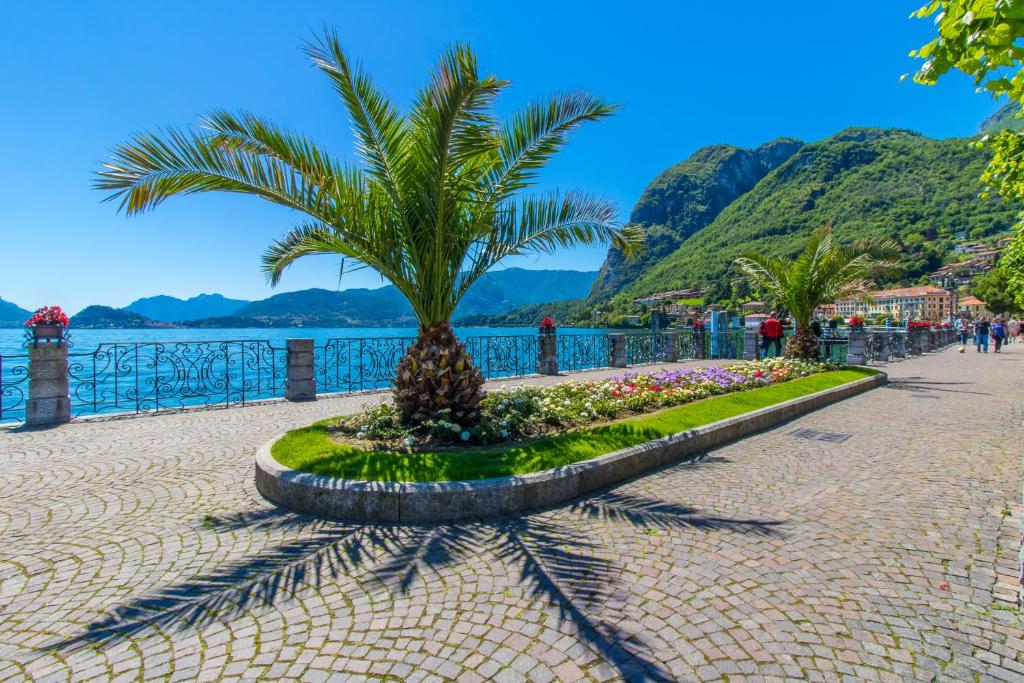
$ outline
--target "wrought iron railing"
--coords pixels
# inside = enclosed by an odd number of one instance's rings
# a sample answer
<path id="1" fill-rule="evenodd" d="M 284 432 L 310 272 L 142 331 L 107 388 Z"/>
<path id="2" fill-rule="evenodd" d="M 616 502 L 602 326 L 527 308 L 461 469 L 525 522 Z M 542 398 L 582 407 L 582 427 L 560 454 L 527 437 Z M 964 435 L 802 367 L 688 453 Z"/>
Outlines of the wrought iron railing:
<path id="1" fill-rule="evenodd" d="M 24 421 L 28 395 L 28 355 L 7 355 L 0 357 L 0 421 Z"/>
<path id="2" fill-rule="evenodd" d="M 819 341 L 819 357 L 822 361 L 846 364 L 848 359 L 849 341 L 847 337 L 831 336 L 823 336 Z"/>
<path id="3" fill-rule="evenodd" d="M 698 358 L 697 352 L 701 337 L 691 329 L 679 329 L 676 334 L 676 356 L 678 360 L 686 360 Z"/>
<path id="4" fill-rule="evenodd" d="M 610 363 L 608 334 L 603 333 L 597 334 L 559 334 L 556 343 L 559 366 L 562 371 L 576 371 L 608 367 Z"/>
<path id="5" fill-rule="evenodd" d="M 512 377 L 537 373 L 538 351 L 538 335 L 497 335 L 466 337 L 464 340 L 469 353 L 485 378 Z"/>
<path id="6" fill-rule="evenodd" d="M 390 385 L 400 360 L 406 353 L 409 346 L 415 342 L 415 337 L 382 337 L 378 338 L 329 338 L 324 345 L 314 348 L 314 372 L 318 393 L 350 392 L 384 388 Z"/>
<path id="7" fill-rule="evenodd" d="M 131 412 L 162 412 L 207 405 L 235 405 L 283 395 L 286 373 L 285 349 L 276 347 L 264 340 L 233 340 L 229 341 L 197 341 L 102 343 L 92 352 L 68 354 L 72 415 Z"/>
<path id="8" fill-rule="evenodd" d="M 415 337 L 378 337 L 374 338 L 332 338 L 314 350 L 314 373 L 319 393 L 343 393 L 386 388 L 391 385 L 400 360 L 415 341 Z M 462 338 L 467 351 L 485 378 L 513 377 L 537 373 L 538 337 L 534 335 L 494 335 Z"/>
<path id="9" fill-rule="evenodd" d="M 642 365 L 662 362 L 665 358 L 665 340 L 663 336 L 650 333 L 630 333 L 624 335 L 627 366 Z"/>

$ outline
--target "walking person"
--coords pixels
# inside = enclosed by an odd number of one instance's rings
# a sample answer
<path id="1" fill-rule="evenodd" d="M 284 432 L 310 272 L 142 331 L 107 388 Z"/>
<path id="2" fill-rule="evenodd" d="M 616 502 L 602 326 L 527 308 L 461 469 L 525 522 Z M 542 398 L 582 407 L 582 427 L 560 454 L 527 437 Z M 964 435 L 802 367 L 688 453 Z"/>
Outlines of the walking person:
<path id="1" fill-rule="evenodd" d="M 960 344 L 959 353 L 965 353 L 966 347 L 971 335 L 971 327 L 966 317 L 962 316 L 956 321 L 956 328 L 959 344 Z"/>
<path id="2" fill-rule="evenodd" d="M 1002 319 L 1003 318 L 996 318 L 991 327 L 991 333 L 995 344 L 994 353 L 1000 353 L 1006 336 L 1006 327 Z"/>
<path id="3" fill-rule="evenodd" d="M 1007 328 L 1008 340 L 1014 343 L 1018 343 L 1021 330 L 1021 323 L 1015 315 L 1007 324 Z"/>
<path id="4" fill-rule="evenodd" d="M 981 352 L 988 353 L 988 344 L 990 329 L 991 326 L 986 316 L 981 316 L 974 324 L 974 328 L 976 352 Z"/>
<path id="5" fill-rule="evenodd" d="M 774 345 L 776 357 L 782 355 L 782 340 L 784 336 L 782 325 L 773 312 L 767 319 L 763 321 L 760 327 L 760 333 L 762 341 L 762 348 L 764 352 L 764 358 L 767 358 L 770 347 Z"/>

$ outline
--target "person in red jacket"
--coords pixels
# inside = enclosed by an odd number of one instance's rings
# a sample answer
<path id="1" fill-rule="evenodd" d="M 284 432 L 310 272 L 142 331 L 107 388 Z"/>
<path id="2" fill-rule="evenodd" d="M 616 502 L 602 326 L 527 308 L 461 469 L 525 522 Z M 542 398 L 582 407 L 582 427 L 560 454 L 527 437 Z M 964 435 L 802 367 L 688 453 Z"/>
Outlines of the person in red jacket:
<path id="1" fill-rule="evenodd" d="M 764 358 L 768 358 L 768 351 L 773 344 L 775 348 L 775 356 L 782 356 L 782 340 L 784 336 L 782 325 L 773 312 L 767 319 L 763 321 L 760 327 L 761 345 L 764 352 Z"/>

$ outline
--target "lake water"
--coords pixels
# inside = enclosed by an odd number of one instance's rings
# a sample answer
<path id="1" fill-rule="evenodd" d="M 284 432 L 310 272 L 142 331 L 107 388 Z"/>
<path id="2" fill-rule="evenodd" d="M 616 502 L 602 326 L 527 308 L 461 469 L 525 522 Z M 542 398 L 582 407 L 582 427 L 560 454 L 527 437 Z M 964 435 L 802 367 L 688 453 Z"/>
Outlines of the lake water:
<path id="1" fill-rule="evenodd" d="M 69 369 L 73 415 L 173 410 L 200 405 L 230 405 L 283 396 L 285 387 L 286 341 L 290 338 L 314 339 L 314 371 L 318 393 L 348 392 L 389 387 L 396 366 L 417 331 L 411 328 L 292 328 L 284 329 L 73 329 L 70 334 Z M 459 328 L 455 329 L 486 378 L 532 374 L 536 371 L 538 338 L 536 328 Z M 28 390 L 25 330 L 0 329 L 0 421 L 24 421 Z M 561 369 L 576 370 L 608 366 L 606 330 L 565 328 L 559 330 L 557 346 Z M 639 354 L 650 353 L 650 334 L 641 332 L 634 347 Z"/>

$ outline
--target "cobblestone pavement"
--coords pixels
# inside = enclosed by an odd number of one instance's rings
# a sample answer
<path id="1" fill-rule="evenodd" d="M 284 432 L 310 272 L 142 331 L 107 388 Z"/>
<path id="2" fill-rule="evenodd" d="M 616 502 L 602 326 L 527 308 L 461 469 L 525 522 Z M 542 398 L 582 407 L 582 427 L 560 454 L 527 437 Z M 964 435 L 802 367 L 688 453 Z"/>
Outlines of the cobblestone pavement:
<path id="1" fill-rule="evenodd" d="M 252 481 L 254 447 L 286 429 L 375 398 L 362 397 L 79 423 L 45 431 L 0 430 L 0 680 L 386 679 L 480 681 L 627 680 L 1024 680 L 1024 635 L 1012 600 L 1022 468 L 1024 344 L 1001 355 L 945 352 L 888 366 L 894 383 L 768 431 L 580 501 L 514 519 L 434 528 L 329 523 L 275 509 L 259 498 Z M 798 429 L 849 435 L 821 441 L 791 434 Z"/>

